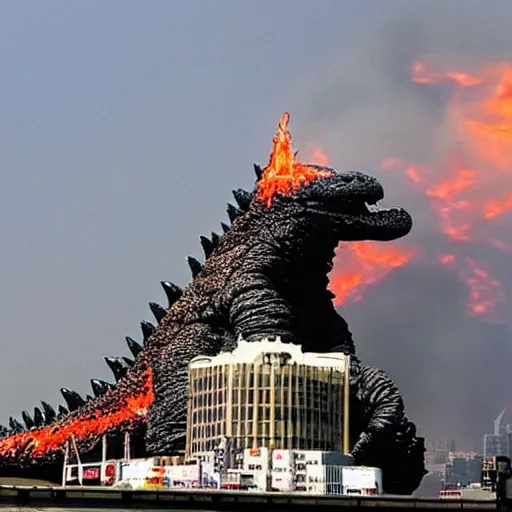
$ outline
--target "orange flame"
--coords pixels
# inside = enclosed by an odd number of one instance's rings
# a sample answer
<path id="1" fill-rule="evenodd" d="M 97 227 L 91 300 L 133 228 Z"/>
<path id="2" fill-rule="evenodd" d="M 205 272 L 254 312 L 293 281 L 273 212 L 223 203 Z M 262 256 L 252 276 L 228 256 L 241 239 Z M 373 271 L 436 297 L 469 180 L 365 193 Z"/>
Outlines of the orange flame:
<path id="1" fill-rule="evenodd" d="M 143 383 L 138 394 L 127 397 L 111 410 L 97 410 L 90 414 L 71 419 L 55 426 L 38 429 L 8 437 L 0 441 L 0 455 L 7 455 L 16 456 L 19 448 L 25 446 L 28 442 L 27 449 L 31 449 L 32 456 L 37 457 L 52 451 L 62 449 L 67 441 L 73 436 L 78 441 L 95 436 L 99 436 L 106 432 L 119 426 L 126 422 L 144 418 L 147 414 L 149 407 L 154 400 L 151 370 L 146 370 L 143 375 Z"/>
<path id="2" fill-rule="evenodd" d="M 273 199 L 276 194 L 288 195 L 294 192 L 301 186 L 319 177 L 328 177 L 330 173 L 318 170 L 301 163 L 296 160 L 296 155 L 293 151 L 291 136 L 287 128 L 289 120 L 289 113 L 284 113 L 280 120 L 276 134 L 273 139 L 273 147 L 268 164 L 265 168 L 258 184 L 257 197 L 266 204 L 270 208 Z"/>
<path id="3" fill-rule="evenodd" d="M 392 245 L 367 241 L 351 243 L 343 246 L 338 249 L 336 254 L 335 267 L 330 278 L 329 289 L 335 294 L 334 303 L 338 306 L 349 300 L 360 301 L 365 288 L 380 281 L 392 270 L 403 266 L 413 257 L 414 253 L 412 249 L 402 247 L 397 244 Z"/>

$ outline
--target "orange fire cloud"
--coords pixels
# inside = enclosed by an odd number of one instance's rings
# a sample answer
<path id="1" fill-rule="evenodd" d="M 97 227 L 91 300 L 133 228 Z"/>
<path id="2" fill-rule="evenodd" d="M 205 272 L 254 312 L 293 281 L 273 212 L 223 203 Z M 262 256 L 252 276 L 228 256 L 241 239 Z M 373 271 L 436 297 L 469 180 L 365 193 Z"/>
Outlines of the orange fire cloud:
<path id="1" fill-rule="evenodd" d="M 482 78 L 474 76 L 464 73 L 455 71 L 437 72 L 427 69 L 425 65 L 421 62 L 417 62 L 413 64 L 412 73 L 412 80 L 417 83 L 424 84 L 431 84 L 452 83 L 462 87 L 473 87 L 482 83 Z"/>
<path id="2" fill-rule="evenodd" d="M 364 290 L 371 285 L 377 283 L 387 276 L 392 270 L 403 266 L 411 260 L 415 252 L 410 248 L 403 247 L 398 244 L 386 244 L 368 241 L 345 244 L 337 250 L 335 268 L 330 277 L 330 289 L 335 295 L 334 303 L 338 306 L 349 300 L 358 301 L 362 299 Z"/>
<path id="3" fill-rule="evenodd" d="M 429 87 L 443 86 L 451 87 L 452 93 L 446 107 L 446 125 L 451 131 L 452 144 L 445 152 L 445 157 L 434 167 L 424 162 L 408 162 L 399 156 L 383 156 L 380 166 L 381 171 L 399 171 L 404 175 L 414 191 L 424 196 L 437 217 L 439 230 L 449 244 L 486 244 L 496 249 L 510 251 L 512 247 L 493 232 L 493 222 L 512 210 L 512 64 L 488 65 L 478 73 L 444 68 L 432 70 L 423 61 L 412 64 L 411 81 Z M 339 250 L 330 279 L 330 288 L 336 294 L 335 303 L 339 305 L 351 300 L 361 300 L 363 290 L 380 281 L 395 268 L 405 265 L 415 257 L 430 258 L 428 248 L 408 248 L 401 240 L 390 244 L 378 244 L 370 242 L 350 244 Z M 497 308 L 504 300 L 503 287 L 476 258 L 459 258 L 449 251 L 437 258 L 438 264 L 452 267 L 468 290 L 466 303 L 468 315 L 497 320 Z M 324 153 L 317 153 L 320 161 L 327 163 Z"/>
<path id="4" fill-rule="evenodd" d="M 446 109 L 446 125 L 451 128 L 453 143 L 444 160 L 434 169 L 423 163 L 403 161 L 400 157 L 385 157 L 380 166 L 382 170 L 401 170 L 414 188 L 425 196 L 437 216 L 440 230 L 451 244 L 484 242 L 502 250 L 508 249 L 508 244 L 492 234 L 492 221 L 512 210 L 512 70 L 511 64 L 498 64 L 484 67 L 478 75 L 465 73 L 460 70 L 430 70 L 422 61 L 412 65 L 412 81 L 419 84 L 434 86 L 448 83 L 454 90 Z M 497 306 L 503 299 L 503 288 L 476 259 L 464 259 L 460 261 L 451 253 L 440 257 L 440 264 L 456 264 L 458 275 L 468 288 L 467 306 L 469 315 L 490 318 L 495 315 Z"/>

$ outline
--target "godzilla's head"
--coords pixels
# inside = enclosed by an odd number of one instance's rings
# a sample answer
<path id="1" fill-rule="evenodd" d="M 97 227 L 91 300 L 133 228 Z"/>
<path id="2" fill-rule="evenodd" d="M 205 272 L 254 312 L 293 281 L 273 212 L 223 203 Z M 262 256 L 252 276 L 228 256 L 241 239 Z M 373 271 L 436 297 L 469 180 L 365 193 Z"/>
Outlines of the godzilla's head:
<path id="1" fill-rule="evenodd" d="M 339 241 L 352 241 L 365 240 L 388 241 L 405 236 L 412 228 L 412 217 L 402 208 L 381 209 L 376 205 L 384 196 L 383 187 L 376 178 L 356 171 L 338 172 L 331 168 L 315 165 L 310 165 L 298 162 L 292 148 L 290 135 L 287 130 L 288 114 L 284 114 L 273 142 L 273 149 L 269 163 L 263 171 L 257 185 L 256 200 L 262 207 L 267 209 L 275 226 L 289 222 L 291 216 L 296 219 L 297 229 L 312 229 L 317 231 L 317 236 L 330 234 Z"/>
<path id="2" fill-rule="evenodd" d="M 384 197 L 383 187 L 376 178 L 357 171 L 337 172 L 331 168 L 316 166 L 307 166 L 310 170 L 319 174 L 287 194 L 275 193 L 269 206 L 276 214 L 274 217 L 278 218 L 284 209 L 291 211 L 297 219 L 302 218 L 320 230 L 331 232 L 339 241 L 352 241 L 365 240 L 388 241 L 403 237 L 412 229 L 412 219 L 408 212 L 401 208 L 381 209 L 378 204 Z"/>

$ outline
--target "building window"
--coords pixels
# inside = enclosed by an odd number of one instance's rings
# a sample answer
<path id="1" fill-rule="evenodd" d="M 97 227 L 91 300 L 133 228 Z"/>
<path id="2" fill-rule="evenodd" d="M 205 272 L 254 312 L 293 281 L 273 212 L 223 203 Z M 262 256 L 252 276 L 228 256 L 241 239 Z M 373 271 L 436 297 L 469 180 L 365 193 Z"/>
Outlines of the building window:
<path id="1" fill-rule="evenodd" d="M 277 448 L 323 448 L 340 449 L 342 437 L 341 421 L 342 393 L 341 385 L 342 373 L 339 369 L 309 367 L 295 363 L 291 365 L 281 362 L 284 366 L 267 366 L 259 364 L 255 376 L 253 364 L 241 364 L 214 366 L 190 372 L 190 388 L 193 392 L 191 396 L 188 431 L 191 439 L 187 441 L 188 450 L 195 453 L 207 450 L 220 440 L 221 436 L 231 431 L 234 445 L 241 448 L 253 447 L 254 437 L 260 446 L 273 446 Z M 227 428 L 223 404 L 231 408 L 229 417 L 232 424 Z M 271 411 L 273 422 L 271 426 Z"/>

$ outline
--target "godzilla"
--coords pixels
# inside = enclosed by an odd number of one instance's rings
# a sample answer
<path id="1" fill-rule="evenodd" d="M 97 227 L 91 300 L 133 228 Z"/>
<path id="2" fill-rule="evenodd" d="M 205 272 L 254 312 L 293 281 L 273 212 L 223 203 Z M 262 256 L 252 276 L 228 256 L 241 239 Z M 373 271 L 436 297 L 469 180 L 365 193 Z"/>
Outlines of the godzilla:
<path id="1" fill-rule="evenodd" d="M 8 427 L 1 427 L 0 454 L 0 475 L 34 477 L 58 481 L 61 475 L 65 444 L 74 438 L 82 454 L 97 455 L 104 435 L 117 447 L 125 433 L 130 433 L 135 456 L 168 454 L 184 447 L 185 440 L 188 364 L 194 356 L 215 354 L 233 349 L 239 336 L 250 342 L 278 334 L 283 341 L 301 345 L 304 351 L 341 352 L 351 355 L 350 398 L 351 407 L 350 426 L 351 454 L 356 464 L 381 467 L 385 493 L 410 494 L 417 488 L 425 474 L 423 438 L 417 436 L 415 425 L 406 417 L 403 401 L 398 389 L 383 371 L 362 364 L 356 355 L 353 339 L 347 323 L 335 309 L 328 279 L 336 248 L 340 243 L 367 240 L 387 242 L 407 235 L 412 227 L 412 217 L 402 208 L 380 209 L 377 204 L 385 195 L 377 178 L 356 171 L 338 172 L 329 167 L 300 163 L 294 153 L 288 127 L 289 115 L 285 112 L 279 123 L 268 165 L 262 168 L 255 164 L 256 182 L 253 191 L 235 190 L 234 195 L 237 205 L 228 204 L 229 225 L 222 224 L 223 233 L 200 238 L 205 257 L 204 264 L 189 256 L 193 280 L 184 290 L 169 282 L 161 283 L 168 298 L 168 309 L 152 302 L 150 306 L 158 325 L 142 322 L 143 345 L 128 337 L 127 344 L 134 357 L 105 358 L 115 377 L 115 384 L 93 379 L 91 383 L 94 396 L 83 397 L 68 389 L 61 389 L 66 405 L 56 409 L 44 401 L 32 414 L 22 413 L 23 424 L 11 416 Z"/>

